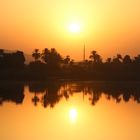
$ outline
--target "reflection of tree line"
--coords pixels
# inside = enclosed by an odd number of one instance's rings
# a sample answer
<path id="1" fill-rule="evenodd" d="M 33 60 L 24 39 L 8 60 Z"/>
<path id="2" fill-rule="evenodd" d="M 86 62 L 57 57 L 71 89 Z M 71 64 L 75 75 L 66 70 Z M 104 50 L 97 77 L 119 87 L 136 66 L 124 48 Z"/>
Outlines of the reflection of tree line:
<path id="1" fill-rule="evenodd" d="M 39 83 L 30 83 L 29 86 L 29 91 L 34 93 L 34 98 L 33 96 L 32 101 L 34 104 L 36 106 L 38 102 L 42 102 L 41 103 L 44 107 L 51 106 L 49 107 L 54 107 L 55 104 L 58 103 L 63 96 L 60 93 L 60 89 L 61 85 L 58 83 L 43 83 L 45 84 Z M 42 94 L 41 98 L 38 97 L 39 92 L 40 93 Z"/>
<path id="2" fill-rule="evenodd" d="M 68 56 L 62 57 L 62 55 L 57 52 L 55 48 L 50 48 L 52 49 L 45 48 L 42 52 L 38 49 L 35 49 L 32 54 L 34 61 L 29 63 L 25 65 L 25 60 L 24 53 L 20 51 L 15 52 L 11 53 L 8 53 L 1 49 L 0 50 L 0 79 L 11 79 L 32 80 L 42 80 L 56 77 L 60 78 L 77 79 L 84 79 L 105 80 L 140 80 L 140 55 L 136 55 L 138 56 L 132 58 L 130 55 L 126 55 L 122 56 L 123 55 L 118 54 L 112 58 L 108 58 L 104 62 L 102 58 L 96 51 L 93 50 L 90 55 L 89 59 L 81 61 L 82 62 L 76 62 Z"/>
<path id="3" fill-rule="evenodd" d="M 8 83 L 0 83 L 0 105 L 2 105 L 4 101 L 5 102 L 13 102 L 17 104 L 21 104 L 23 102 L 24 96 L 24 84 L 20 83 L 15 84 L 13 83 L 14 84 Z"/>
<path id="4" fill-rule="evenodd" d="M 107 82 L 103 83 L 99 82 L 92 83 L 94 82 L 82 82 L 78 83 L 47 83 L 43 85 L 40 83 L 41 84 L 33 83 L 29 84 L 29 90 L 34 93 L 34 97 L 33 97 L 32 101 L 34 104 L 35 105 L 40 102 L 44 107 L 51 106 L 49 107 L 53 107 L 63 98 L 65 98 L 67 100 L 74 94 L 81 92 L 83 93 L 83 96 L 89 95 L 89 100 L 93 106 L 94 105 L 95 105 L 102 95 L 104 95 L 107 97 L 105 98 L 109 100 L 113 99 L 118 103 L 123 100 L 123 101 L 127 102 L 131 99 L 138 103 L 140 103 L 140 83 L 137 82 L 133 83 L 132 82 L 128 83 L 118 82 L 120 83 Z M 39 91 L 39 85 L 43 86 L 42 87 Z M 40 97 L 38 93 L 42 93 L 42 96 Z"/>
<path id="5" fill-rule="evenodd" d="M 107 82 L 103 83 L 99 82 L 92 83 L 94 82 L 65 83 L 56 82 L 50 83 L 43 83 L 40 82 L 36 83 L 29 83 L 29 91 L 35 95 L 32 99 L 32 101 L 35 106 L 39 103 L 40 103 L 45 107 L 49 107 L 47 106 L 54 107 L 63 97 L 67 100 L 74 94 L 81 92 L 83 93 L 83 96 L 89 96 L 89 101 L 90 101 L 92 105 L 94 105 L 99 101 L 103 94 L 106 98 L 108 100 L 115 100 L 116 104 L 122 101 L 128 102 L 131 98 L 134 102 L 140 103 L 140 83 L 136 82 L 132 83 L 133 82 L 128 83 L 118 82 Z M 16 104 L 20 104 L 23 102 L 24 96 L 24 84 L 1 84 L 0 89 L 0 105 L 4 102 L 15 102 Z"/>
<path id="6" fill-rule="evenodd" d="M 112 99 L 116 101 L 116 103 L 118 103 L 122 101 L 122 100 L 126 102 L 127 102 L 131 99 L 138 103 L 140 103 L 140 83 L 132 82 L 126 82 L 128 83 L 122 82 L 104 82 L 100 83 L 94 82 L 96 83 L 87 83 L 89 84 L 84 83 L 83 85 L 80 83 L 78 88 L 82 90 L 85 96 L 86 94 L 90 95 L 89 101 L 90 100 L 92 104 L 93 105 L 94 105 L 98 102 L 102 95 L 105 95 L 107 100 L 111 100 Z"/>

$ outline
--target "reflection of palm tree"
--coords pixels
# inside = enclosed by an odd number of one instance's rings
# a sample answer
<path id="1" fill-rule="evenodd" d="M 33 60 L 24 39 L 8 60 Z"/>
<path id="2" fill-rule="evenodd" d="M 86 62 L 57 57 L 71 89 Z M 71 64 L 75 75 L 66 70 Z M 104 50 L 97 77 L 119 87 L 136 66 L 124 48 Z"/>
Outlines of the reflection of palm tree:
<path id="1" fill-rule="evenodd" d="M 88 99 L 91 100 L 93 106 L 94 105 L 98 102 L 98 101 L 100 98 L 102 93 L 97 91 L 93 91 L 91 96 L 93 96 Z"/>
<path id="2" fill-rule="evenodd" d="M 41 101 L 44 107 L 48 107 L 46 106 L 50 105 L 50 107 L 54 107 L 56 103 L 58 103 L 63 96 L 60 94 L 59 95 L 59 90 L 60 86 L 58 85 L 52 84 L 54 85 L 50 84 L 52 85 L 48 85 L 48 88 L 47 86 L 46 91 L 44 95 L 43 96 Z"/>
<path id="3" fill-rule="evenodd" d="M 56 103 L 58 103 L 62 97 L 66 98 L 66 101 L 71 96 L 76 93 L 78 92 L 82 92 L 84 96 L 85 95 L 89 96 L 89 99 L 92 105 L 94 105 L 98 102 L 101 97 L 102 94 L 104 94 L 106 98 L 106 99 L 110 100 L 112 99 L 116 101 L 116 103 L 120 103 L 123 99 L 127 103 L 130 99 L 131 98 L 138 103 L 140 103 L 140 94 L 139 84 L 135 86 L 136 85 L 131 85 L 131 89 L 129 85 L 125 84 L 117 83 L 118 84 L 110 83 L 68 83 L 58 84 L 50 83 L 46 85 L 45 95 L 44 93 L 40 101 L 43 105 L 44 107 L 51 106 L 49 107 L 54 107 Z M 37 93 L 42 91 L 43 88 L 43 92 L 45 88 L 43 85 L 42 88 L 38 87 L 36 88 L 39 90 L 36 90 L 34 98 L 32 100 L 36 106 L 39 100 L 39 99 L 36 94 Z"/>
<path id="4" fill-rule="evenodd" d="M 37 105 L 37 104 L 39 101 L 39 99 L 36 92 L 35 93 L 35 94 L 33 98 L 32 97 L 32 102 L 33 102 L 36 107 Z"/>
<path id="5" fill-rule="evenodd" d="M 67 84 L 64 84 L 60 90 L 61 94 L 64 96 L 67 101 L 69 97 L 69 93 L 68 86 Z"/>
<path id="6" fill-rule="evenodd" d="M 123 100 L 126 102 L 128 102 L 131 96 L 130 92 L 128 91 L 127 90 L 125 94 L 123 94 Z"/>
<path id="7" fill-rule="evenodd" d="M 46 91 L 42 98 L 41 102 L 42 102 L 44 107 L 46 108 L 48 104 L 48 98 L 47 100 L 48 96 L 48 89 L 46 87 Z"/>
<path id="8" fill-rule="evenodd" d="M 0 104 L 1 106 L 3 102 L 1 98 L 0 99 Z"/>
<path id="9" fill-rule="evenodd" d="M 63 94 L 66 100 L 68 100 L 69 96 L 67 91 L 65 90 Z"/>

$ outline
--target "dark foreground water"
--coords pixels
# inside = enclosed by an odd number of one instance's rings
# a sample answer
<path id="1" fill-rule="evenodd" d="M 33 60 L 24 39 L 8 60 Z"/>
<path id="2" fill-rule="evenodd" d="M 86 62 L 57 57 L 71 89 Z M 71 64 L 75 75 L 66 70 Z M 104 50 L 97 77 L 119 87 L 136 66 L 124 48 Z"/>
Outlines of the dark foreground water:
<path id="1" fill-rule="evenodd" d="M 25 84 L 23 83 L 6 83 L 0 83 L 0 140 L 140 140 L 140 82 L 48 82 L 44 83 L 38 82 L 33 82 Z"/>

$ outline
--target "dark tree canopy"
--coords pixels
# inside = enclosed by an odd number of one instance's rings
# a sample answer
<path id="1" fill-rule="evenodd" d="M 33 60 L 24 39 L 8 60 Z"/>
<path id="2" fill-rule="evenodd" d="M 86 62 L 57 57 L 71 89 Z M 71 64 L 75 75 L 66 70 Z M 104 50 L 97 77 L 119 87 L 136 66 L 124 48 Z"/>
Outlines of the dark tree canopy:
<path id="1" fill-rule="evenodd" d="M 14 68 L 23 68 L 24 66 L 25 59 L 24 54 L 24 53 L 20 51 L 16 51 L 18 52 L 10 53 L 1 52 L 0 61 L 1 68 L 9 68 L 7 67 Z"/>
<path id="2" fill-rule="evenodd" d="M 93 61 L 94 64 L 98 64 L 102 63 L 102 59 L 100 55 L 95 51 L 94 50 L 90 53 L 92 54 L 88 57 Z"/>
<path id="3" fill-rule="evenodd" d="M 55 48 L 51 48 L 50 50 L 47 48 L 46 47 L 43 51 L 42 56 L 42 60 L 50 67 L 55 67 L 60 66 L 58 65 L 62 62 L 62 58 L 61 55 L 57 52 Z"/>
<path id="4" fill-rule="evenodd" d="M 33 53 L 32 52 L 32 57 L 36 60 L 34 61 L 38 61 L 41 55 L 39 51 L 39 49 L 35 49 Z"/>
<path id="5" fill-rule="evenodd" d="M 54 47 L 50 49 L 46 48 L 40 53 L 39 49 L 35 49 L 33 52 L 32 57 L 33 57 L 35 61 L 31 62 L 28 64 L 24 64 L 25 60 L 25 59 L 24 55 L 22 51 L 18 51 L 10 53 L 5 51 L 2 49 L 0 49 L 0 79 L 21 79 L 36 80 L 34 79 L 41 80 L 45 80 L 51 78 L 73 79 L 102 80 L 140 80 L 140 55 L 138 55 L 132 58 L 131 57 L 130 55 L 126 55 L 122 56 L 121 54 L 117 54 L 114 58 L 108 57 L 104 62 L 101 57 L 94 49 L 91 53 L 89 57 L 91 59 L 84 60 L 77 62 L 72 59 L 71 59 L 69 55 L 62 57 L 57 51 Z"/>

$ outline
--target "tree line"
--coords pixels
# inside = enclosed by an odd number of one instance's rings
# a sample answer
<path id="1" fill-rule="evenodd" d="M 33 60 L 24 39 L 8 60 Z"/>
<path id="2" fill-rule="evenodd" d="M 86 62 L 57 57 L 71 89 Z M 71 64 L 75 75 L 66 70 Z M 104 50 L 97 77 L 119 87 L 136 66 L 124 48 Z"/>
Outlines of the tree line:
<path id="1" fill-rule="evenodd" d="M 25 57 L 23 52 L 19 51 L 11 53 L 7 53 L 2 49 L 0 49 L 0 79 L 7 79 L 12 78 L 10 79 L 33 80 L 46 80 L 50 78 L 74 79 L 79 79 L 79 80 L 83 79 L 102 80 L 140 80 L 140 55 L 138 55 L 132 58 L 130 55 L 125 55 L 124 57 L 120 54 L 118 54 L 112 58 L 110 57 L 105 60 L 107 61 L 103 61 L 102 57 L 97 51 L 93 50 L 90 55 L 89 59 L 78 62 L 76 62 L 68 55 L 64 57 L 54 48 L 50 49 L 46 48 L 42 50 L 42 53 L 39 49 L 35 49 L 32 54 L 34 61 L 30 62 L 29 64 L 25 64 Z"/>
<path id="2" fill-rule="evenodd" d="M 32 54 L 32 56 L 36 62 L 40 60 L 41 58 L 45 63 L 49 64 L 49 63 L 53 64 L 57 64 L 63 62 L 61 63 L 67 64 L 74 60 L 70 58 L 70 56 L 68 55 L 64 58 L 57 52 L 55 48 L 51 48 L 50 50 L 47 48 L 45 48 L 40 54 L 39 49 L 35 49 Z M 89 58 L 89 60 L 85 60 L 83 61 L 96 64 L 107 63 L 113 63 L 117 64 L 121 63 L 128 64 L 133 62 L 134 63 L 140 63 L 140 54 L 133 58 L 132 59 L 130 55 L 125 55 L 123 58 L 121 54 L 118 54 L 112 58 L 111 57 L 107 58 L 105 62 L 103 62 L 102 57 L 96 52 L 98 51 L 93 50 L 90 55 Z"/>

